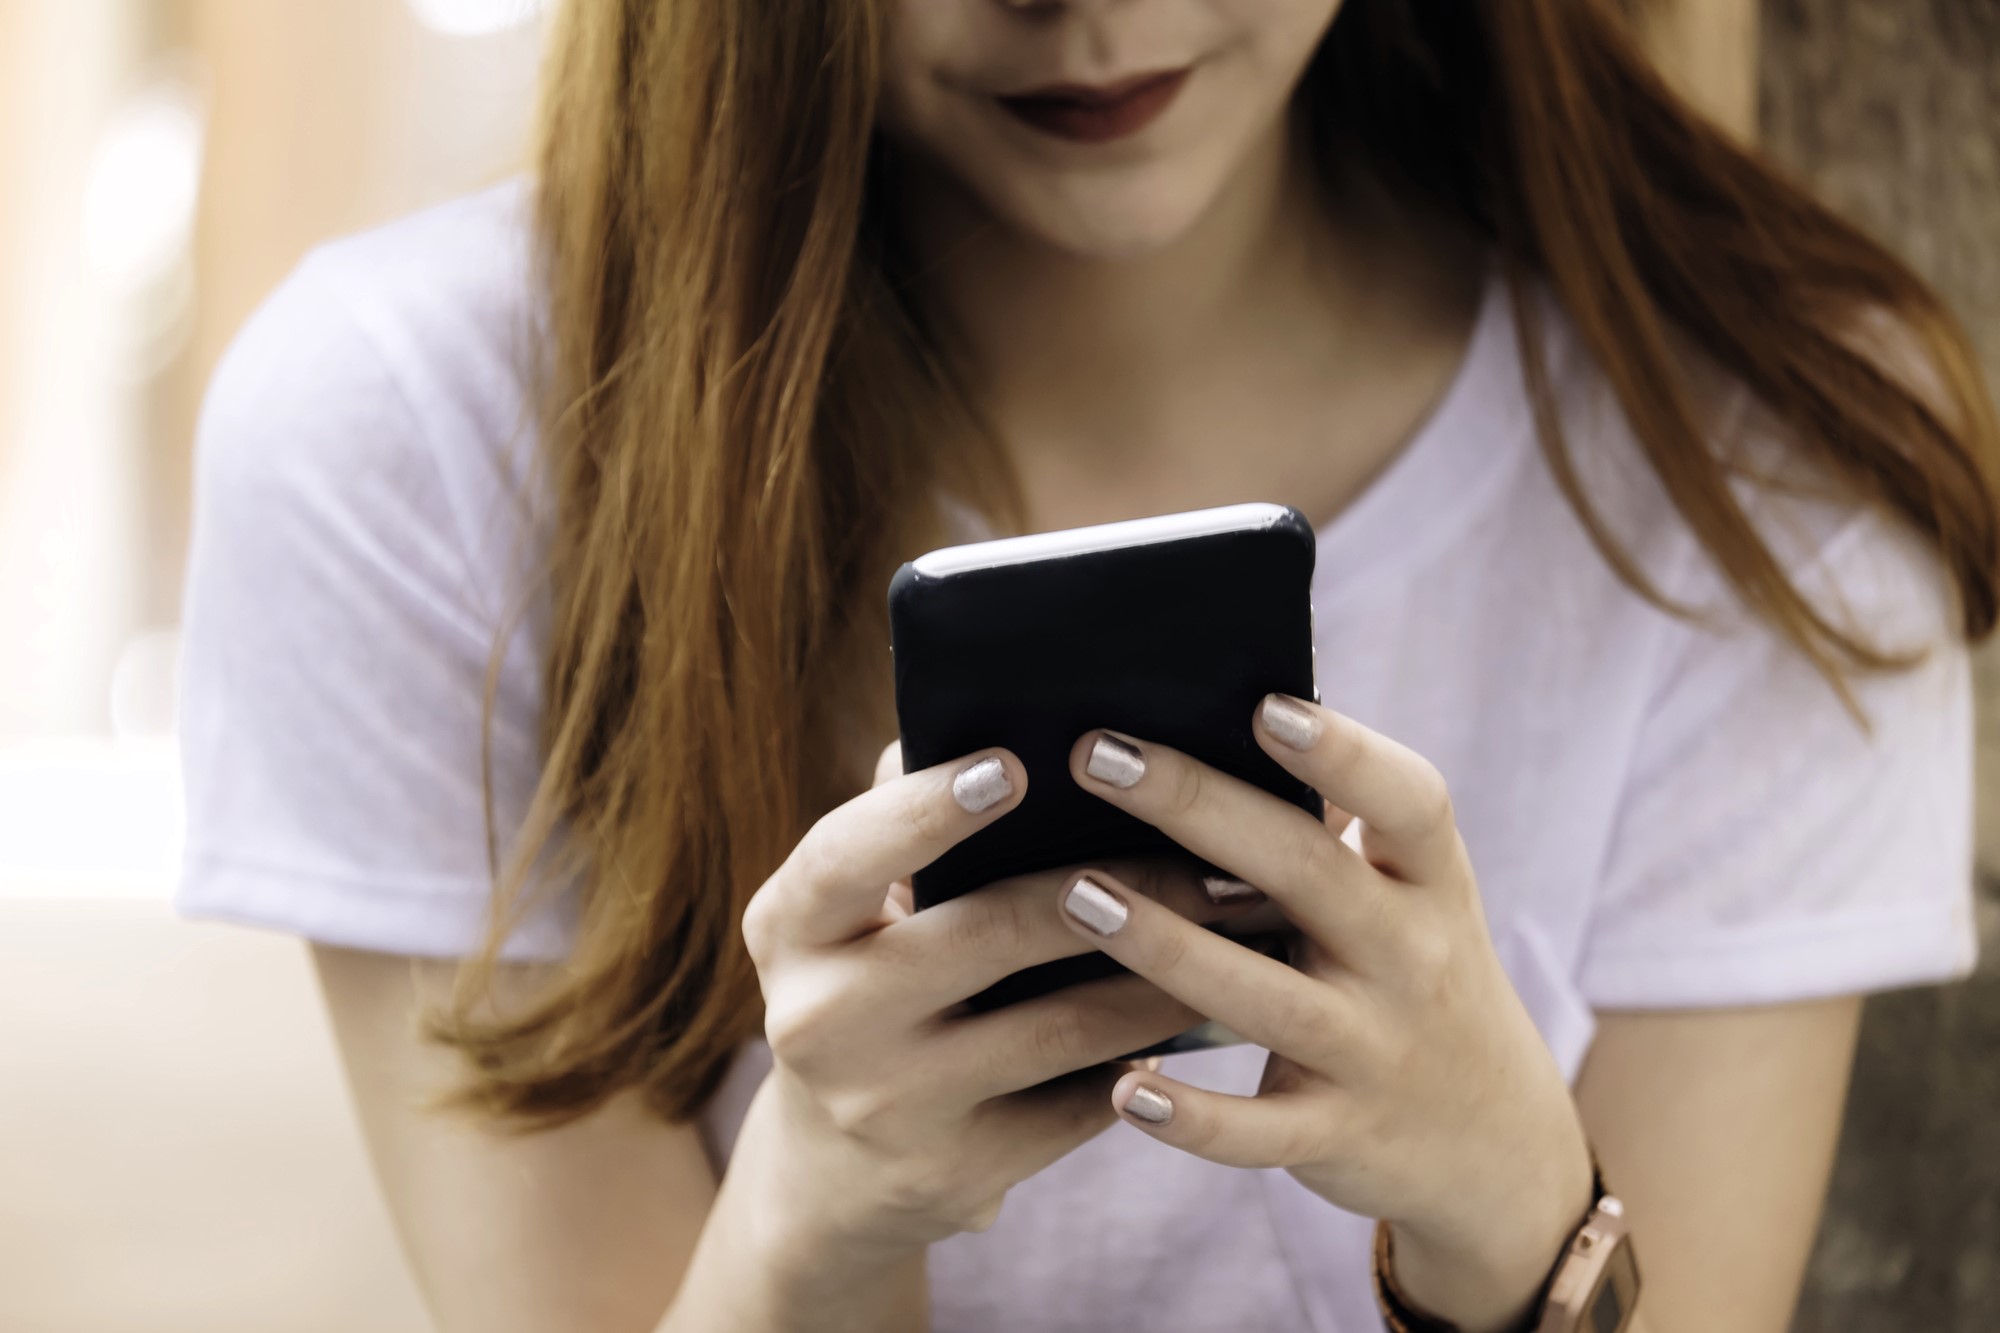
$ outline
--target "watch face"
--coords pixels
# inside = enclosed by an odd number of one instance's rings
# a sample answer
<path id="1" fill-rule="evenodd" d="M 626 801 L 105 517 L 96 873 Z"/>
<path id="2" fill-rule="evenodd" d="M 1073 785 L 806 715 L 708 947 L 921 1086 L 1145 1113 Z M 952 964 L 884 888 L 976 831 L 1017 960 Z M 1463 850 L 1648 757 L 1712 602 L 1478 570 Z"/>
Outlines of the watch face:
<path id="1" fill-rule="evenodd" d="M 1589 1333 L 1618 1333 L 1625 1313 L 1616 1285 L 1613 1281 L 1605 1280 L 1592 1299 L 1589 1308 Z"/>

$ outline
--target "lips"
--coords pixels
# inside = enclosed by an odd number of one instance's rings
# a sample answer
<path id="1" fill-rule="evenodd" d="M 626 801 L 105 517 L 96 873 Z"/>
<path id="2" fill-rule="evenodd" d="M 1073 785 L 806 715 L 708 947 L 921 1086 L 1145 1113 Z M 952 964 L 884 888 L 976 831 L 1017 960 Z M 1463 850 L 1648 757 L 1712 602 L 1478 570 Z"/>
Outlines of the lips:
<path id="1" fill-rule="evenodd" d="M 1032 128 L 1058 138 L 1081 143 L 1104 143 L 1134 135 L 1164 112 L 1184 84 L 1189 70 L 1183 68 L 1141 75 L 1109 85 L 1094 86 L 1070 84 L 1052 85 L 996 98 L 1004 109 Z"/>

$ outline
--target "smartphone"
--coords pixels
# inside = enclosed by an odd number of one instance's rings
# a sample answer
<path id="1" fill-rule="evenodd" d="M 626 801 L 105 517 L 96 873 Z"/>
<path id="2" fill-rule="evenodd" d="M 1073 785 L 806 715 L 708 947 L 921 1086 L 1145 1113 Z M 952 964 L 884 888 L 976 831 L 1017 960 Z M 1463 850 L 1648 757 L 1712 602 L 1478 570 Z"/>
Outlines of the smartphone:
<path id="1" fill-rule="evenodd" d="M 895 696 L 905 772 L 922 769 L 991 745 L 1011 749 L 1029 774 L 1026 796 L 1014 810 L 955 845 L 912 877 L 913 901 L 920 910 L 1008 876 L 1103 859 L 1176 854 L 1212 871 L 1157 829 L 1081 788 L 1067 770 L 1070 747 L 1085 732 L 1101 726 L 1171 746 L 1322 818 L 1321 797 L 1264 753 L 1251 734 L 1252 712 L 1265 693 L 1280 692 L 1318 701 L 1311 590 L 1316 534 L 1297 509 L 1273 503 L 1246 503 L 941 548 L 901 565 L 888 586 Z M 983 1009 L 1122 969 L 1103 954 L 1088 954 L 1020 972 L 973 998 Z"/>

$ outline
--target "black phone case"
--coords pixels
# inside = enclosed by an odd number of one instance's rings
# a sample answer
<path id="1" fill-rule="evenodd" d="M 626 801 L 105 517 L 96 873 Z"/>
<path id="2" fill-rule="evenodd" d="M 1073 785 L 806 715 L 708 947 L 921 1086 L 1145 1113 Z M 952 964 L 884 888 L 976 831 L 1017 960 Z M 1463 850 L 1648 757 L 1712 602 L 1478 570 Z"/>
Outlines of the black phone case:
<path id="1" fill-rule="evenodd" d="M 904 563 L 888 588 L 895 689 L 904 770 L 913 772 L 991 745 L 1013 750 L 1028 771 L 1027 793 L 1020 806 L 956 845 L 912 877 L 914 901 L 920 910 L 1007 876 L 1098 859 L 1185 852 L 1157 829 L 1082 789 L 1068 771 L 1068 752 L 1078 736 L 1100 726 L 1173 747 L 1321 816 L 1323 800 L 1264 753 L 1251 733 L 1256 702 L 1272 691 L 1317 700 L 1311 597 L 1316 540 L 1309 522 L 1294 508 L 1275 506 L 1276 516 L 1255 526 L 931 575 Z M 1021 972 L 974 998 L 975 1007 L 989 1007 L 1120 969 L 1102 954 L 1089 954 Z"/>

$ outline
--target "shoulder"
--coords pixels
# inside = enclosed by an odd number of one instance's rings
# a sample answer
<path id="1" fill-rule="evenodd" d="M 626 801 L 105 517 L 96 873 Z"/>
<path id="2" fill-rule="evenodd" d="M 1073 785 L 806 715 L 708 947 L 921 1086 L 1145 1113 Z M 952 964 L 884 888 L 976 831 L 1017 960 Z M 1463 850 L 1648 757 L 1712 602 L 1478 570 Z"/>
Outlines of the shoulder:
<path id="1" fill-rule="evenodd" d="M 1778 1002 L 1915 984 L 1962 975 L 1974 953 L 1969 909 L 1972 746 L 1970 664 L 1954 583 L 1931 541 L 1880 498 L 1834 474 L 1824 449 L 1723 366 L 1680 345 L 1706 459 L 1653 460 L 1621 406 L 1610 374 L 1584 353 L 1574 327 L 1562 325 L 1561 412 L 1584 491 L 1662 595 L 1685 615 L 1647 607 L 1655 634 L 1627 684 L 1631 723 L 1623 732 L 1618 793 L 1589 909 L 1579 975 L 1586 997 L 1597 1007 L 1669 1008 Z M 1837 688 L 1787 634 L 1756 611 L 1721 555 L 1728 550 L 1766 591 L 1782 579 L 1831 630 L 1908 664 L 1896 670 L 1851 670 Z M 1671 472 L 1710 468 L 1725 484 L 1703 504 L 1675 504 Z M 1734 510 L 1744 520 L 1731 535 L 1719 520 Z"/>
<path id="2" fill-rule="evenodd" d="M 1588 347 L 1576 324 L 1544 287 L 1533 288 L 1534 313 L 1543 330 L 1553 405 L 1579 489 L 1614 544 L 1669 603 L 1696 614 L 1663 639 L 1684 649 L 1697 642 L 1774 636 L 1752 613 L 1721 557 L 1733 544 L 1720 525 L 1733 508 L 1770 559 L 1769 569 L 1799 591 L 1809 607 L 1839 631 L 1892 652 L 1952 647 L 1958 624 L 1956 591 L 1932 543 L 1878 497 L 1835 475 L 1822 442 L 1806 437 L 1800 424 L 1783 419 L 1736 374 L 1677 331 L 1668 335 L 1705 458 L 1660 460 L 1649 452 L 1617 390 L 1615 374 Z M 1690 478 L 1704 469 L 1724 482 L 1717 508 L 1676 502 L 1675 492 L 1691 493 Z M 1549 474 L 1543 488 L 1552 495 L 1559 489 Z"/>
<path id="3" fill-rule="evenodd" d="M 332 316 L 370 344 L 397 372 L 420 415 L 430 412 L 435 394 L 502 390 L 510 402 L 518 400 L 539 329 L 531 225 L 532 192 L 525 176 L 514 179 L 314 248 L 267 307 L 273 324 L 283 327 L 287 316 Z"/>
<path id="4" fill-rule="evenodd" d="M 519 827 L 538 776 L 539 650 L 547 625 L 534 572 L 539 501 L 520 484 L 529 435 L 519 354 L 532 313 L 520 187 L 511 184 L 319 247 L 269 296 L 230 345 L 207 391 L 197 440 L 194 523 L 181 609 L 180 730 L 186 806 L 186 862 L 178 901 L 186 913 L 280 926 L 329 942 L 394 952 L 460 954 L 478 943 L 490 888 L 488 802 L 498 831 Z M 545 952 L 559 947 L 560 930 L 545 913 L 517 947 Z"/>
<path id="5" fill-rule="evenodd" d="M 515 509 L 533 436 L 530 402 L 537 320 L 526 181 L 517 179 L 314 248 L 259 306 L 225 350 L 204 396 L 196 448 L 197 529 L 271 528 L 273 540 L 288 540 L 315 526 L 359 539 L 375 531 L 406 547 L 411 529 L 442 534 L 474 571 L 517 546 L 525 513 Z"/>
<path id="6" fill-rule="evenodd" d="M 538 326 L 526 181 L 519 178 L 312 249 L 257 309 L 232 341 L 211 384 L 206 414 L 224 428 L 264 414 L 399 417 L 437 434 L 468 430 L 494 437 L 513 432 L 529 379 Z"/>

